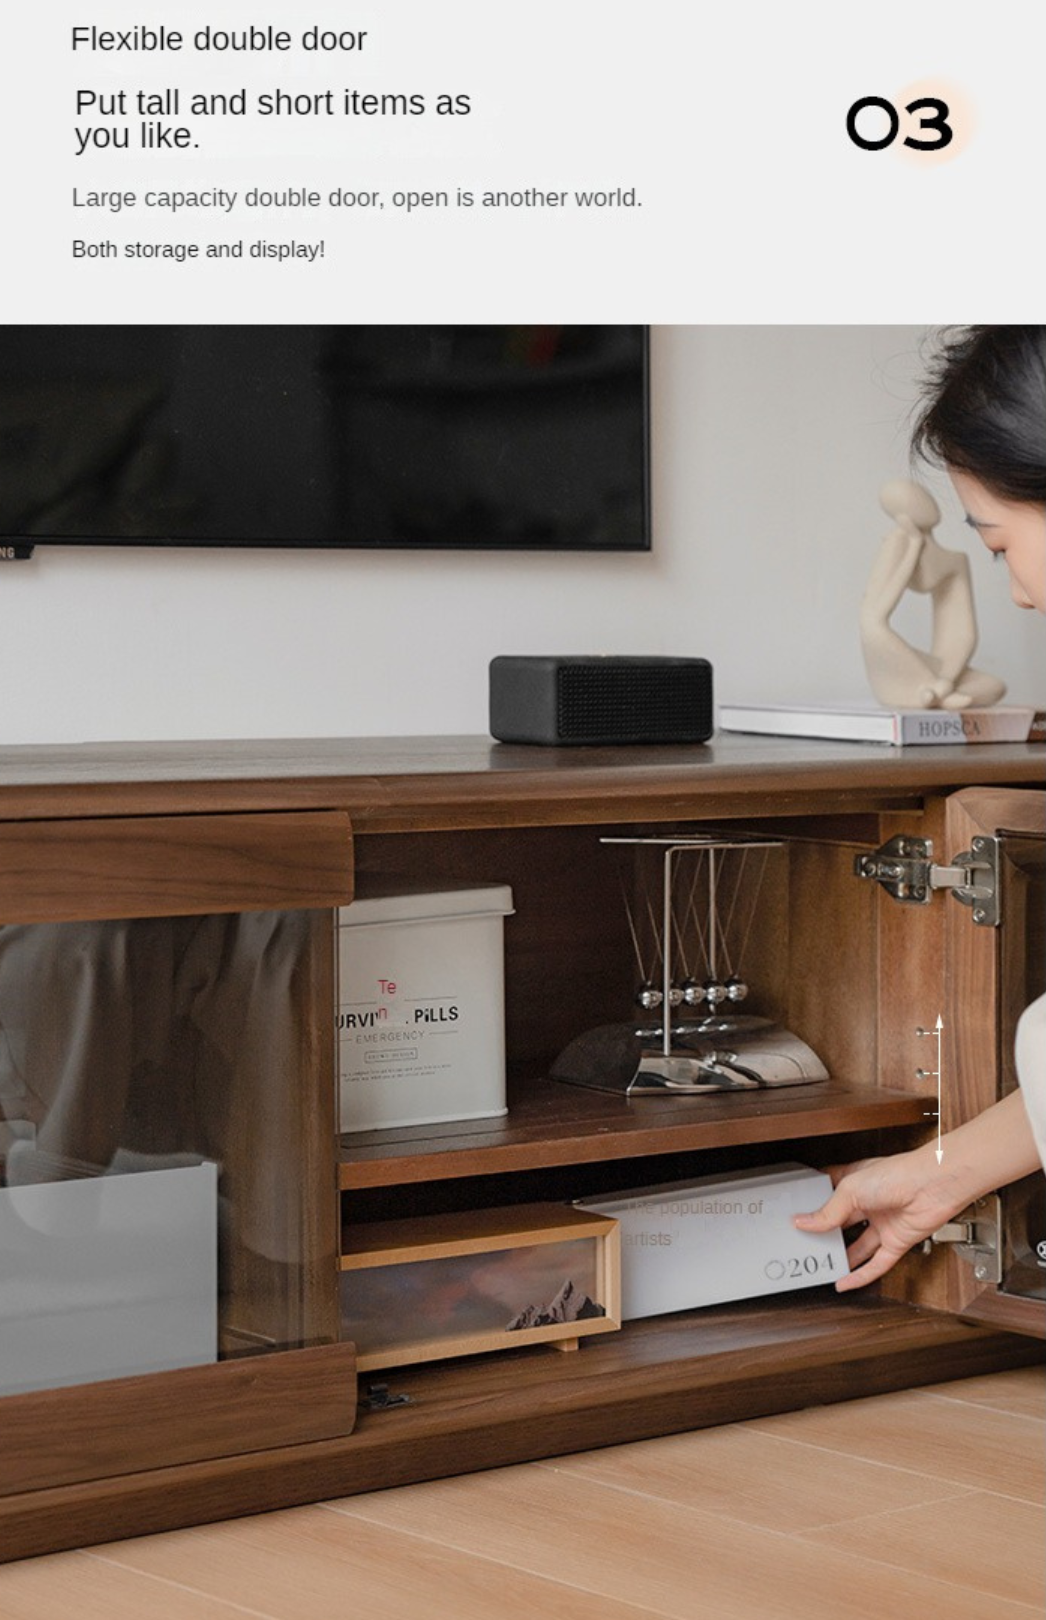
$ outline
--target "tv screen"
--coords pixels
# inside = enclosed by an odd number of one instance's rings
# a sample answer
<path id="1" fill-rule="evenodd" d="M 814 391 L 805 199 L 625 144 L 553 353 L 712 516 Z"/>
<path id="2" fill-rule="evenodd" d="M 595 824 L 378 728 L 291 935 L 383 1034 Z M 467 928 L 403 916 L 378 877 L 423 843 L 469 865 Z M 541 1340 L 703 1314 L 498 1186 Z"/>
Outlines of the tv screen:
<path id="1" fill-rule="evenodd" d="M 642 326 L 402 326 L 10 326 L 0 333 L 0 529 L 5 543 L 125 545 L 643 550 L 649 546 L 647 332 Z"/>

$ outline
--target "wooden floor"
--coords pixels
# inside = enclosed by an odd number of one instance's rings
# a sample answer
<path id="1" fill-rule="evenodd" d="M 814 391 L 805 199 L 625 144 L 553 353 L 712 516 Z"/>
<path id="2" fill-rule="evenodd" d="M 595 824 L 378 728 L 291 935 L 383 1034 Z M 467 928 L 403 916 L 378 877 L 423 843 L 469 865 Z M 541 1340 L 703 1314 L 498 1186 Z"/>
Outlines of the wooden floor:
<path id="1" fill-rule="evenodd" d="M 0 1615 L 5 1620 L 231 1620 L 247 1614 L 277 1620 L 530 1620 L 545 1614 L 559 1620 L 706 1620 L 928 1620 L 1031 1620 L 1043 1613 L 1046 1368 L 1031 1368 L 370 1495 L 0 1567 Z"/>

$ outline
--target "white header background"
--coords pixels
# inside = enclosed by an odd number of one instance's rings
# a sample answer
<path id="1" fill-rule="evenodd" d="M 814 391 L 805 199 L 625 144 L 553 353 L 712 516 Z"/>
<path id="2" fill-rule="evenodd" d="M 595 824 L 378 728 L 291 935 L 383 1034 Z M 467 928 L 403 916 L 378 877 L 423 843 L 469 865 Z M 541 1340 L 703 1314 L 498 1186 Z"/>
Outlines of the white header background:
<path id="1" fill-rule="evenodd" d="M 722 700 L 867 701 L 856 631 L 856 603 L 886 520 L 875 499 L 882 481 L 907 472 L 907 423 L 918 390 L 926 323 L 1041 319 L 1043 281 L 1030 188 L 1041 167 L 1042 10 L 1027 0 L 883 0 L 872 9 L 819 0 L 628 6 L 610 1 L 371 0 L 357 7 L 46 2 L 9 9 L 0 29 L 0 115 L 4 136 L 5 318 L 10 322 L 652 322 L 654 549 L 648 556 L 207 552 L 41 548 L 33 561 L 0 569 L 0 668 L 6 697 L 0 742 L 485 731 L 487 660 L 497 652 L 695 653 L 712 659 Z M 466 93 L 474 110 L 464 118 L 184 118 L 200 147 L 181 152 L 112 151 L 74 157 L 76 124 L 140 124 L 141 118 L 76 117 L 76 92 L 199 91 Z M 73 209 L 73 192 L 254 188 L 414 190 L 634 189 L 643 207 L 601 209 L 251 210 Z M 202 26 L 367 29 L 363 54 L 72 53 L 70 28 L 163 25 L 191 34 Z M 1040 621 L 1011 607 L 1001 569 L 989 570 L 942 480 L 930 479 L 947 514 L 938 538 L 974 554 L 983 666 L 1005 675 L 1014 700 L 1043 702 Z M 854 147 L 844 125 L 854 100 L 937 86 L 974 110 L 959 120 L 966 145 L 948 160 Z M 254 242 L 324 242 L 317 261 L 126 261 L 126 242 Z M 72 240 L 114 242 L 116 259 L 74 260 Z"/>
<path id="2" fill-rule="evenodd" d="M 825 0 L 621 4 L 619 0 L 365 0 L 340 7 L 234 0 L 208 7 L 150 0 L 48 0 L 9 7 L 0 38 L 7 305 L 15 320 L 601 320 L 826 322 L 1032 319 L 1041 308 L 1041 257 L 1033 250 L 1031 181 L 1042 167 L 1041 77 L 1046 20 L 1034 0 L 880 0 L 873 8 Z M 74 211 L 72 187 L 91 189 L 310 187 L 399 191 L 636 188 L 641 208 L 385 211 L 369 214 L 326 209 L 234 214 Z M 135 151 L 139 119 L 76 116 L 76 92 L 173 88 L 189 92 L 358 91 L 469 95 L 468 117 L 182 117 L 198 146 L 185 151 Z M 870 94 L 890 99 L 933 80 L 972 108 L 949 159 L 909 152 L 899 140 L 880 153 L 855 148 L 844 127 L 849 106 Z M 324 240 L 324 256 L 314 264 L 74 262 L 75 237 Z M 197 28 L 285 27 L 296 40 L 291 52 L 73 52 L 72 26 L 113 28 L 166 24 L 190 39 Z M 74 156 L 76 125 L 131 125 L 131 149 Z M 368 33 L 361 52 L 304 52 L 296 42 L 310 25 Z"/>

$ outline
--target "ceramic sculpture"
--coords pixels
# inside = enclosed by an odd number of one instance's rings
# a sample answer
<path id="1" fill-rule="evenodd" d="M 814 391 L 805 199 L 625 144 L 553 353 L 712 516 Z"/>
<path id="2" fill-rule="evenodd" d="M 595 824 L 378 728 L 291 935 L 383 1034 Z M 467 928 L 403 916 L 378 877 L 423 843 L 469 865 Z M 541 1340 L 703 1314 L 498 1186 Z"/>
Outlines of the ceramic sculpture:
<path id="1" fill-rule="evenodd" d="M 959 709 L 988 706 L 999 701 L 1007 690 L 1001 680 L 969 665 L 978 640 L 969 562 L 964 553 L 943 548 L 932 534 L 942 515 L 933 497 L 919 485 L 904 479 L 888 482 L 880 492 L 880 503 L 895 525 L 882 542 L 865 589 L 860 611 L 861 642 L 869 681 L 876 699 L 887 708 L 932 708 Z M 890 626 L 890 619 L 907 590 L 930 596 L 932 607 L 931 644 L 926 652 L 912 645 Z"/>

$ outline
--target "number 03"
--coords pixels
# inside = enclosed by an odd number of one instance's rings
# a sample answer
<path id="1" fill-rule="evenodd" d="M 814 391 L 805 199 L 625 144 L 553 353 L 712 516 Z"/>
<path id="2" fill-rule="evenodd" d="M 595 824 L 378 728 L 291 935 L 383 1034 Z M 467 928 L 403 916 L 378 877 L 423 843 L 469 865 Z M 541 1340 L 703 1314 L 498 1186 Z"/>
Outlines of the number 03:
<path id="1" fill-rule="evenodd" d="M 899 135 L 901 124 L 900 116 L 891 102 L 875 95 L 858 99 L 849 109 L 846 120 L 847 134 L 853 143 L 864 150 L 877 151 L 890 146 Z M 935 151 L 948 146 L 953 138 L 953 131 L 948 122 L 949 110 L 947 103 L 935 97 L 921 97 L 907 104 L 904 110 L 908 115 L 925 114 L 917 119 L 917 129 L 931 133 L 927 135 L 910 134 L 905 136 L 903 144 L 916 150 Z M 886 133 L 876 138 L 861 134 L 857 126 L 861 114 L 868 108 L 877 108 L 887 115 L 888 123 Z"/>

